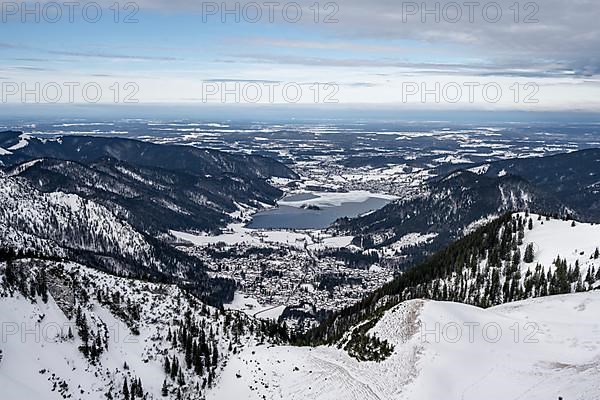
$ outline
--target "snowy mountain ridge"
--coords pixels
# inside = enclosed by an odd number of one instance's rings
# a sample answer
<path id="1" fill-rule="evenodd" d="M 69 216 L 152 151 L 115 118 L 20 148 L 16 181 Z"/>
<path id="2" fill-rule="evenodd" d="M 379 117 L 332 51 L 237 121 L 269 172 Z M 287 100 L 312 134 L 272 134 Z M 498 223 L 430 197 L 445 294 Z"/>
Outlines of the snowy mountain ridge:
<path id="1" fill-rule="evenodd" d="M 34 188 L 46 193 L 57 192 L 72 193 L 94 201 L 116 212 L 139 231 L 157 236 L 170 230 L 191 231 L 215 231 L 232 221 L 230 214 L 238 209 L 237 204 L 246 205 L 250 208 L 259 208 L 263 205 L 273 205 L 275 200 L 282 195 L 282 191 L 269 184 L 267 180 L 274 177 L 295 179 L 298 175 L 285 165 L 273 159 L 262 156 L 235 154 L 189 146 L 158 144 L 137 140 L 114 137 L 82 136 L 61 136 L 48 139 L 11 132 L 0 132 L 0 147 L 14 149 L 7 154 L 0 155 L 0 167 L 10 175 L 26 178 Z"/>
<path id="2" fill-rule="evenodd" d="M 42 193 L 34 189 L 24 179 L 11 177 L 2 174 L 0 180 L 0 228 L 3 232 L 1 244 L 3 248 L 10 248 L 17 252 L 36 252 L 49 256 L 63 256 L 71 249 L 129 257 L 151 266 L 159 266 L 159 262 L 153 256 L 151 247 L 140 233 L 136 231 L 125 221 L 118 219 L 105 207 L 73 194 L 57 193 Z M 27 239 L 36 238 L 37 244 L 44 243 L 43 249 L 27 243 Z"/>
<path id="3" fill-rule="evenodd" d="M 450 400 L 513 399 L 544 400 L 551 399 L 596 400 L 600 398 L 597 381 L 600 377 L 600 325 L 596 317 L 600 311 L 600 291 L 527 300 L 491 308 L 486 310 L 464 304 L 418 300 L 406 301 L 387 312 L 368 333 L 394 344 L 394 353 L 383 362 L 358 361 L 336 347 L 321 346 L 316 348 L 292 347 L 247 348 L 229 362 L 223 374 L 223 379 L 208 396 L 210 400 L 233 399 L 266 399 L 365 400 L 446 399 Z"/>
<path id="4" fill-rule="evenodd" d="M 418 245 L 404 253 L 407 258 L 398 260 L 408 266 L 420 261 L 462 237 L 465 229 L 488 216 L 527 210 L 554 216 L 572 218 L 588 222 L 600 222 L 597 183 L 598 160 L 600 160 L 600 149 L 586 149 L 567 153 L 535 158 L 515 158 L 490 162 L 475 166 L 460 165 L 452 168 L 442 168 L 437 171 L 437 176 L 427 181 L 418 196 L 400 199 L 370 214 L 351 219 L 341 218 L 333 227 L 339 234 L 356 236 L 353 243 L 367 249 L 388 247 L 409 233 L 438 234 L 432 241 Z"/>
<path id="5" fill-rule="evenodd" d="M 173 282 L 177 281 L 192 288 L 196 294 L 212 304 L 219 304 L 232 298 L 234 289 L 232 283 L 225 279 L 209 277 L 201 260 L 187 255 L 164 242 L 139 231 L 122 217 L 122 209 L 118 216 L 105 206 L 78 195 L 59 192 L 46 193 L 33 188 L 27 179 L 1 174 L 0 182 L 0 260 L 28 257 L 32 258 L 71 261 L 118 275 Z"/>

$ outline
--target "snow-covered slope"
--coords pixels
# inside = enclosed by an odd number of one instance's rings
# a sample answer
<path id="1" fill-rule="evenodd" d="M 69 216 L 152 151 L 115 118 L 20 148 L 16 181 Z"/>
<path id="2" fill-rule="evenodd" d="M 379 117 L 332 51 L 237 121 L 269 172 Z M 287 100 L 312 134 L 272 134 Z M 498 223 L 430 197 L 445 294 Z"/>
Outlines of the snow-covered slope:
<path id="1" fill-rule="evenodd" d="M 521 247 L 521 254 L 525 254 L 526 247 L 529 243 L 533 244 L 534 252 L 534 262 L 529 264 L 523 262 L 522 267 L 523 272 L 539 263 L 548 270 L 559 255 L 561 259 L 566 259 L 568 265 L 574 266 L 578 261 L 584 277 L 587 270 L 593 266 L 597 272 L 600 265 L 600 258 L 594 258 L 594 254 L 597 248 L 600 248 L 600 225 L 596 224 L 567 221 L 532 214 L 528 217 L 532 219 L 532 230 L 526 229 L 524 243 Z M 524 212 L 517 215 L 524 217 Z"/>
<path id="2" fill-rule="evenodd" d="M 107 207 L 93 200 L 74 194 L 59 192 L 46 193 L 35 189 L 26 179 L 6 175 L 0 171 L 0 259 L 31 257 L 35 258 L 68 260 L 120 275 L 140 277 L 155 276 L 171 279 L 187 279 L 198 285 L 198 295 L 212 295 L 216 293 L 219 301 L 231 297 L 227 282 L 208 282 L 204 267 L 200 261 L 141 231 L 129 223 L 124 217 L 125 210 Z"/>
<path id="3" fill-rule="evenodd" d="M 417 300 L 405 302 L 388 311 L 369 333 L 392 343 L 395 347 L 392 356 L 381 362 L 360 362 L 350 357 L 344 350 L 333 347 L 304 348 L 284 347 L 264 347 L 248 348 L 229 362 L 216 388 L 208 393 L 208 399 L 328 399 L 367 400 L 374 399 L 397 400 L 446 400 L 517 399 L 538 400 L 557 399 L 592 400 L 600 398 L 600 322 L 597 317 L 600 312 L 600 291 L 528 300 L 485 310 L 464 304 Z"/>
<path id="4" fill-rule="evenodd" d="M 2 324 L 2 340 L 0 344 L 0 397 L 4 399 L 122 399 L 124 382 L 128 382 L 129 392 L 133 381 L 140 382 L 145 399 L 168 398 L 202 399 L 206 390 L 226 363 L 230 353 L 263 340 L 262 324 L 238 312 L 223 312 L 203 304 L 174 285 L 156 284 L 116 277 L 76 264 L 34 260 L 19 260 L 10 265 L 0 263 L 0 320 Z M 168 357 L 172 371 L 173 360 L 177 358 L 180 372 L 171 375 L 164 368 Z M 47 288 L 47 302 L 43 301 L 45 288 Z M 9 268 L 14 278 L 9 278 Z"/>
<path id="5" fill-rule="evenodd" d="M 58 192 L 54 193 L 43 193 L 34 189 L 24 179 L 5 176 L 0 171 L 0 245 L 18 250 L 33 251 L 47 255 L 63 255 L 59 248 L 73 249 L 105 254 L 117 254 L 123 257 L 128 257 L 150 265 L 158 263 L 153 257 L 151 248 L 142 235 L 133 229 L 127 222 L 120 220 L 105 207 L 76 195 Z M 45 244 L 40 249 L 39 243 Z"/>

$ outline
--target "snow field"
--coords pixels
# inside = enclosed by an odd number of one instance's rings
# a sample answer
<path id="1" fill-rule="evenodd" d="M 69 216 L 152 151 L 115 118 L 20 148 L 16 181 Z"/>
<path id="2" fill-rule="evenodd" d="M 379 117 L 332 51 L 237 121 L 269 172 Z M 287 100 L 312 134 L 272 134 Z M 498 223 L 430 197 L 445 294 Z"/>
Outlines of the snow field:
<path id="1" fill-rule="evenodd" d="M 405 302 L 388 311 L 369 333 L 390 341 L 395 347 L 393 355 L 381 363 L 356 361 L 340 349 L 333 347 L 304 348 L 282 347 L 250 347 L 232 359 L 225 370 L 217 387 L 209 393 L 208 399 L 306 399 L 331 400 L 335 399 L 436 400 L 526 399 L 530 400 L 563 399 L 592 400 L 600 399 L 600 321 L 596 318 L 600 311 L 600 291 L 534 299 L 505 305 L 485 310 L 463 304 L 416 300 Z"/>

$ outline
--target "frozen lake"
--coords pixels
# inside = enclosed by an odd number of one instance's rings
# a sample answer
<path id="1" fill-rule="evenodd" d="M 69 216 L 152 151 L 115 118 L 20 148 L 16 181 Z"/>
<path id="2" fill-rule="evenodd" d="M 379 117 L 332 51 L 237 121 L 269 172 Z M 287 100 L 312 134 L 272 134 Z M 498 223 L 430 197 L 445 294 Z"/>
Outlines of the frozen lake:
<path id="1" fill-rule="evenodd" d="M 315 193 L 311 192 L 294 194 L 287 196 L 278 202 L 278 207 L 257 213 L 247 226 L 253 229 L 322 229 L 326 228 L 339 218 L 346 217 L 355 217 L 383 207 L 393 200 L 393 196 L 374 194 L 362 192 L 334 193 Z"/>

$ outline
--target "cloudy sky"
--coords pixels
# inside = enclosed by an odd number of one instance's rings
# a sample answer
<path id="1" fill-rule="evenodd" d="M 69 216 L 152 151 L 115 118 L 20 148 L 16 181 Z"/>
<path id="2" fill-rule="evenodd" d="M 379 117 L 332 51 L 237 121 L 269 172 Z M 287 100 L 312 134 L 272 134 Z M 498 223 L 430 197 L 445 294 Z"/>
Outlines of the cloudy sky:
<path id="1" fill-rule="evenodd" d="M 600 111 L 600 4 L 595 0 L 520 2 L 513 0 L 490 2 L 406 2 L 387 0 L 362 0 L 274 2 L 203 2 L 188 0 L 144 0 L 134 3 L 112 1 L 91 3 L 2 3 L 0 46 L 0 79 L 2 103 L 115 103 L 266 104 L 270 103 L 397 107 L 432 109 L 448 109 Z"/>

